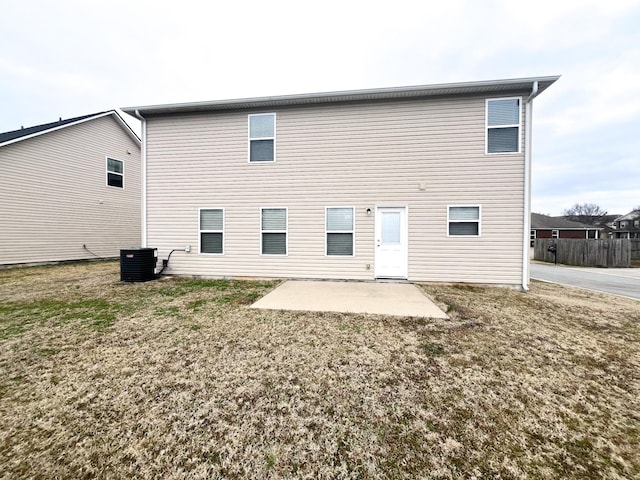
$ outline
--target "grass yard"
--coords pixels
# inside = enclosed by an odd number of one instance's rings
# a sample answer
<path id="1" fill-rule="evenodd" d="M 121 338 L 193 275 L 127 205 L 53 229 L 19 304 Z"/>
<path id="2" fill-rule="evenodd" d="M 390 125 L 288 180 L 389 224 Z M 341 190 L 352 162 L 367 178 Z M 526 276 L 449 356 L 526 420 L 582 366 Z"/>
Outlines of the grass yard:
<path id="1" fill-rule="evenodd" d="M 376 479 L 381 478 L 622 479 L 640 478 L 640 302 L 537 282 L 527 294 L 499 288 L 423 285 L 423 290 L 453 317 L 447 321 L 340 314 L 249 310 L 248 306 L 277 283 L 216 280 L 173 279 L 137 284 L 120 284 L 117 262 L 94 263 L 0 270 L 0 479 L 100 478 L 189 479 L 241 478 Z"/>

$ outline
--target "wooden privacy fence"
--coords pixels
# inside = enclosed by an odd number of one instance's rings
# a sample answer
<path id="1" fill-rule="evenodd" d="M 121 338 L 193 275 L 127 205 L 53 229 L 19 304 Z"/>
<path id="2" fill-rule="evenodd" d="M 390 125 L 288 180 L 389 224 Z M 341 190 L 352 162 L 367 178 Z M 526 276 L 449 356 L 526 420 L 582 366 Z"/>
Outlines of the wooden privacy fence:
<path id="1" fill-rule="evenodd" d="M 630 240 L 631 246 L 631 260 L 640 260 L 640 239 L 632 239 Z"/>
<path id="2" fill-rule="evenodd" d="M 629 239 L 536 239 L 534 249 L 534 260 L 554 263 L 554 253 L 549 251 L 549 245 L 556 244 L 557 263 L 569 265 L 595 267 L 631 267 L 631 243 Z"/>

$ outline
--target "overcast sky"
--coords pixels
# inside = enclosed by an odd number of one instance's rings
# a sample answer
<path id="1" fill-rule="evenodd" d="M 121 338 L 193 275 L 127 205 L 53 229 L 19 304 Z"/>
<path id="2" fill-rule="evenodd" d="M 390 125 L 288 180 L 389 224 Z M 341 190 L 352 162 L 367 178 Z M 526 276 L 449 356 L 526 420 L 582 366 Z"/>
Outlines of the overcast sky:
<path id="1" fill-rule="evenodd" d="M 3 2 L 0 22 L 0 132 L 119 107 L 300 93 L 554 75 L 563 77 L 534 101 L 533 211 L 557 215 L 575 203 L 596 203 L 611 213 L 623 214 L 640 204 L 640 0 L 564 0 L 525 2 L 516 0 L 378 1 L 253 1 L 24 0 Z"/>

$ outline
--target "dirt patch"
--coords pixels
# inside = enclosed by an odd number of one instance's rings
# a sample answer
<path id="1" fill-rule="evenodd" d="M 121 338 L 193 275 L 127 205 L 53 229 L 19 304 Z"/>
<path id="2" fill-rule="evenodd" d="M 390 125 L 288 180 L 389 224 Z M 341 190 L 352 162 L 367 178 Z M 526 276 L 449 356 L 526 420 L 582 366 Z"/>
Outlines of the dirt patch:
<path id="1" fill-rule="evenodd" d="M 640 302 L 538 282 L 526 294 L 499 288 L 429 285 L 420 287 L 453 317 L 450 321 L 343 314 L 272 312 L 248 309 L 247 305 L 273 287 L 275 283 L 178 279 L 137 284 L 120 284 L 116 262 L 0 270 L 0 478 L 590 478 L 635 478 L 640 472 Z"/>

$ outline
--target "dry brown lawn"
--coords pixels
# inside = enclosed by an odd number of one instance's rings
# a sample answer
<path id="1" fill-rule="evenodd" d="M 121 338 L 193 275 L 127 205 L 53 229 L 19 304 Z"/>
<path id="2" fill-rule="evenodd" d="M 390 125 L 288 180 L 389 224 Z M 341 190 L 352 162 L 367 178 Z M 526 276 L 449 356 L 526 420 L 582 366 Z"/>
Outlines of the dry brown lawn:
<path id="1" fill-rule="evenodd" d="M 499 288 L 423 285 L 424 292 L 450 313 L 451 321 L 344 314 L 262 311 L 247 308 L 276 283 L 174 279 L 138 284 L 120 284 L 117 262 L 0 270 L 0 479 L 91 478 L 189 479 L 242 478 L 376 479 L 381 478 L 543 478 L 640 478 L 640 302 L 536 282 L 528 294 Z"/>

